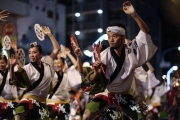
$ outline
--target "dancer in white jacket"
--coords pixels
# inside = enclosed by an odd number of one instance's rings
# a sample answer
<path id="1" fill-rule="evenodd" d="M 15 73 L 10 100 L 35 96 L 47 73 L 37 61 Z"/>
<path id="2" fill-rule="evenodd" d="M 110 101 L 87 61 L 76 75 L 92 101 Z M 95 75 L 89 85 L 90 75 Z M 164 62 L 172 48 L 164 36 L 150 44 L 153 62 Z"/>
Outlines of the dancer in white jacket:
<path id="1" fill-rule="evenodd" d="M 48 56 L 46 56 L 42 58 L 42 50 L 41 46 L 37 44 L 37 42 L 30 44 L 29 53 L 29 58 L 31 62 L 23 67 L 24 68 L 19 69 L 15 75 L 13 67 L 17 61 L 16 60 L 15 56 L 12 55 L 10 62 L 11 67 L 12 79 L 12 80 L 16 81 L 16 85 L 21 85 L 21 87 L 23 86 L 27 88 L 23 95 L 21 100 L 20 100 L 17 108 L 16 109 L 16 114 L 15 119 L 18 120 L 23 120 L 25 115 L 30 114 L 31 112 L 30 117 L 35 120 L 42 119 L 49 113 L 46 113 L 45 109 L 46 103 L 45 105 L 46 100 L 49 90 L 51 80 L 54 74 L 53 60 L 55 59 L 57 55 L 59 50 L 59 46 L 56 40 L 49 29 L 49 28 L 44 26 L 43 28 L 43 32 L 47 35 L 48 35 L 52 43 L 53 47 L 52 53 Z M 22 79 L 16 79 L 20 77 Z"/>
<path id="2" fill-rule="evenodd" d="M 90 120 L 94 118 L 94 116 L 103 112 L 105 107 L 114 103 L 126 114 L 126 117 L 136 120 L 138 119 L 138 117 L 136 111 L 134 108 L 135 104 L 136 106 L 136 101 L 134 99 L 128 92 L 131 86 L 134 75 L 134 70 L 138 67 L 144 64 L 151 59 L 155 52 L 156 52 L 157 48 L 153 43 L 150 36 L 148 35 L 149 31 L 149 29 L 142 19 L 139 17 L 131 3 L 128 1 L 123 4 L 123 9 L 125 13 L 131 15 L 131 16 L 137 23 L 141 30 L 132 42 L 128 44 L 125 44 L 126 32 L 124 25 L 118 24 L 112 24 L 107 27 L 108 40 L 110 47 L 109 47 L 102 52 L 101 53 L 101 61 L 96 61 L 94 64 L 94 74 L 91 75 L 90 78 L 91 81 L 96 81 L 99 74 L 103 74 L 101 72 L 102 65 L 103 63 L 106 67 L 105 74 L 106 79 L 104 79 L 108 81 L 107 87 L 107 91 L 108 89 L 109 93 L 101 93 L 97 94 L 91 102 L 86 105 L 86 109 L 84 114 L 83 116 L 83 120 L 88 119 Z"/>

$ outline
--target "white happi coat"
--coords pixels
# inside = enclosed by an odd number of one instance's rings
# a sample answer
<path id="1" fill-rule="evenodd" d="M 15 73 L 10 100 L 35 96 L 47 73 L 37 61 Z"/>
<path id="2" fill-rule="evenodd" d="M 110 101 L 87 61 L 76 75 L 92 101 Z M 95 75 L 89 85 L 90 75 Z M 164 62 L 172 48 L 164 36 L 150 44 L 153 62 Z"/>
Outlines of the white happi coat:
<path id="1" fill-rule="evenodd" d="M 150 100 L 150 104 L 154 106 L 160 105 L 161 103 L 161 98 L 167 91 L 168 93 L 167 87 L 166 89 L 166 85 L 161 84 L 161 85 L 156 87 L 153 95 L 151 99 Z M 149 89 L 147 93 L 149 97 L 150 95 L 151 97 L 151 95 L 153 91 L 152 89 Z"/>
<path id="2" fill-rule="evenodd" d="M 143 69 L 142 65 L 141 67 L 136 68 L 134 72 L 135 72 L 134 76 L 135 78 L 135 82 L 137 89 L 138 95 L 139 93 L 139 98 L 140 100 L 144 100 L 146 95 L 145 96 L 145 92 L 146 92 L 150 89 L 157 85 L 157 83 L 158 85 L 160 81 L 156 79 L 155 75 L 154 74 L 154 73 L 149 70 L 147 72 Z"/>
<path id="3" fill-rule="evenodd" d="M 56 100 L 68 100 L 69 98 L 69 92 L 68 92 L 70 88 L 75 87 L 75 86 L 80 84 L 81 82 L 81 78 L 80 73 L 76 70 L 74 66 L 72 66 L 64 72 L 63 78 L 60 85 L 54 94 L 51 99 Z M 53 88 L 54 88 L 58 81 L 58 77 L 56 72 L 54 75 L 54 77 L 52 83 Z"/>
<path id="4" fill-rule="evenodd" d="M 144 86 L 144 90 L 148 90 L 154 87 L 160 83 L 160 81 L 155 78 L 157 77 L 155 77 L 154 73 L 149 70 L 147 72 L 148 75 L 148 79 Z"/>
<path id="5" fill-rule="evenodd" d="M 132 43 L 125 46 L 125 59 L 121 69 L 119 73 L 115 79 L 109 84 L 107 86 L 107 90 L 110 92 L 119 93 L 127 91 L 131 86 L 134 75 L 134 69 L 142 65 L 152 58 L 157 49 L 157 48 L 153 43 L 150 36 L 142 31 L 141 30 L 133 41 L 132 39 Z M 110 79 L 111 74 L 115 71 L 116 66 L 117 66 L 115 61 L 110 51 L 110 47 L 109 47 L 102 52 L 101 53 L 101 59 L 102 63 L 106 65 L 106 70 L 105 75 L 107 79 Z M 136 54 L 132 51 L 135 50 L 137 54 Z"/>
<path id="6" fill-rule="evenodd" d="M 137 86 L 141 86 L 140 92 L 141 91 L 146 91 L 154 87 L 160 83 L 160 81 L 156 79 L 155 74 L 154 76 L 154 72 L 151 72 L 149 69 L 147 72 L 141 67 L 143 66 L 136 68 L 135 71 L 135 75 L 134 75 L 136 80 L 136 84 Z"/>
<path id="7" fill-rule="evenodd" d="M 10 72 L 8 72 L 6 80 L 2 93 L 0 97 L 4 98 L 5 99 L 12 100 L 18 98 L 18 96 L 17 87 L 14 85 L 10 85 L 9 82 L 10 76 Z M 2 74 L 0 72 L 0 86 L 2 84 L 3 78 Z"/>
<path id="8" fill-rule="evenodd" d="M 42 80 L 38 86 L 31 91 L 27 92 L 26 94 L 34 95 L 40 97 L 46 98 L 48 94 L 51 80 L 54 74 L 53 63 L 53 59 L 49 56 L 44 56 L 46 57 L 42 58 L 42 60 L 44 67 L 44 75 Z M 31 85 L 36 81 L 39 79 L 40 75 L 40 74 L 36 69 L 31 63 L 28 64 L 23 67 L 24 71 L 25 70 L 28 77 L 30 81 Z"/>

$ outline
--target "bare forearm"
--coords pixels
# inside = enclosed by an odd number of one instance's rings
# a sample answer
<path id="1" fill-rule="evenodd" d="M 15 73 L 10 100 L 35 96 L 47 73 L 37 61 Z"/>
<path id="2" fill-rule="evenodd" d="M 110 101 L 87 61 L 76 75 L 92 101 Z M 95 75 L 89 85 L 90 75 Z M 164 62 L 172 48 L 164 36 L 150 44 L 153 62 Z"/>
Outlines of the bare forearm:
<path id="1" fill-rule="evenodd" d="M 96 73 L 92 74 L 90 76 L 90 81 L 92 81 L 93 82 L 94 80 L 95 82 L 98 76 L 98 74 Z"/>
<path id="2" fill-rule="evenodd" d="M 135 11 L 132 15 L 131 13 L 131 16 L 136 22 L 141 30 L 147 34 L 149 34 L 149 29 L 145 22 L 140 18 L 136 12 Z"/>
<path id="3" fill-rule="evenodd" d="M 15 48 L 13 49 L 16 54 L 18 51 L 18 50 L 19 49 Z"/>
<path id="4" fill-rule="evenodd" d="M 17 76 L 16 78 L 14 70 L 14 65 L 10 65 L 10 79 L 13 80 L 17 80 Z"/>
<path id="5" fill-rule="evenodd" d="M 85 70 L 83 68 L 82 63 L 80 57 L 77 57 L 77 65 L 78 71 L 84 75 L 86 74 Z"/>
<path id="6" fill-rule="evenodd" d="M 146 64 L 148 68 L 151 72 L 154 72 L 154 69 L 152 65 L 148 62 Z"/>
<path id="7" fill-rule="evenodd" d="M 67 54 L 67 55 L 75 67 L 76 69 L 77 67 L 77 62 L 75 58 L 73 57 L 71 53 Z"/>
<path id="8" fill-rule="evenodd" d="M 51 41 L 53 46 L 53 50 L 50 56 L 54 59 L 55 59 L 58 52 L 60 48 L 58 43 L 52 34 L 48 34 L 49 37 Z"/>

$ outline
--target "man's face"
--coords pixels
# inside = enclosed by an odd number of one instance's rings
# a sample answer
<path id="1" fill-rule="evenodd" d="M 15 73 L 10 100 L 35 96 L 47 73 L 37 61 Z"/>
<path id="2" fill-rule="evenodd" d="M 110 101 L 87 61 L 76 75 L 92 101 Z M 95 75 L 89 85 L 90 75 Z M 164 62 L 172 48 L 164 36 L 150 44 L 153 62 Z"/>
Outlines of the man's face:
<path id="1" fill-rule="evenodd" d="M 115 48 L 115 49 L 123 45 L 121 44 L 124 44 L 125 36 L 123 35 L 118 34 L 114 32 L 108 32 L 108 41 L 111 48 Z"/>

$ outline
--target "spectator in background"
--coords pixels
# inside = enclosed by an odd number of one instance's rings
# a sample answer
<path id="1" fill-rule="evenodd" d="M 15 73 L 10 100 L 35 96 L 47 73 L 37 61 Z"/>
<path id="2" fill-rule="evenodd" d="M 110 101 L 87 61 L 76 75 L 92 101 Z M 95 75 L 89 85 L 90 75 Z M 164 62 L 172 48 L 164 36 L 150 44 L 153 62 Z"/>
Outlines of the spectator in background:
<path id="1" fill-rule="evenodd" d="M 174 104 L 176 93 L 176 92 L 172 84 L 170 85 L 170 89 L 166 94 L 166 99 L 167 97 L 166 102 L 167 103 L 166 106 L 167 104 L 166 109 L 168 113 L 168 117 L 169 119 L 173 119 L 174 117 L 175 108 Z"/>
<path id="2" fill-rule="evenodd" d="M 149 110 L 151 110 L 152 116 L 152 120 L 157 120 L 159 119 L 159 115 L 161 108 L 162 104 L 161 106 L 161 97 L 167 92 L 166 85 L 166 79 L 164 79 L 162 83 L 162 84 L 156 86 L 149 90 L 148 91 L 147 96 L 148 94 L 147 100 L 149 104 Z"/>
<path id="3" fill-rule="evenodd" d="M 177 120 L 180 120 L 180 86 L 179 84 L 178 89 L 176 96 L 175 96 L 177 108 L 177 114 L 178 112 L 177 116 Z M 180 85 L 180 82 L 179 83 Z"/>
<path id="4" fill-rule="evenodd" d="M 75 96 L 75 97 L 77 100 L 80 106 L 80 114 L 82 115 L 84 113 L 85 107 L 86 102 L 85 101 L 84 94 L 82 90 L 83 89 L 79 89 Z"/>
<path id="5" fill-rule="evenodd" d="M 76 114 L 80 112 L 80 107 L 79 103 L 75 97 L 76 93 L 74 90 L 70 90 L 69 92 L 70 106 L 70 115 L 69 120 L 77 120 L 78 117 L 79 119 L 82 118 L 78 115 Z"/>

